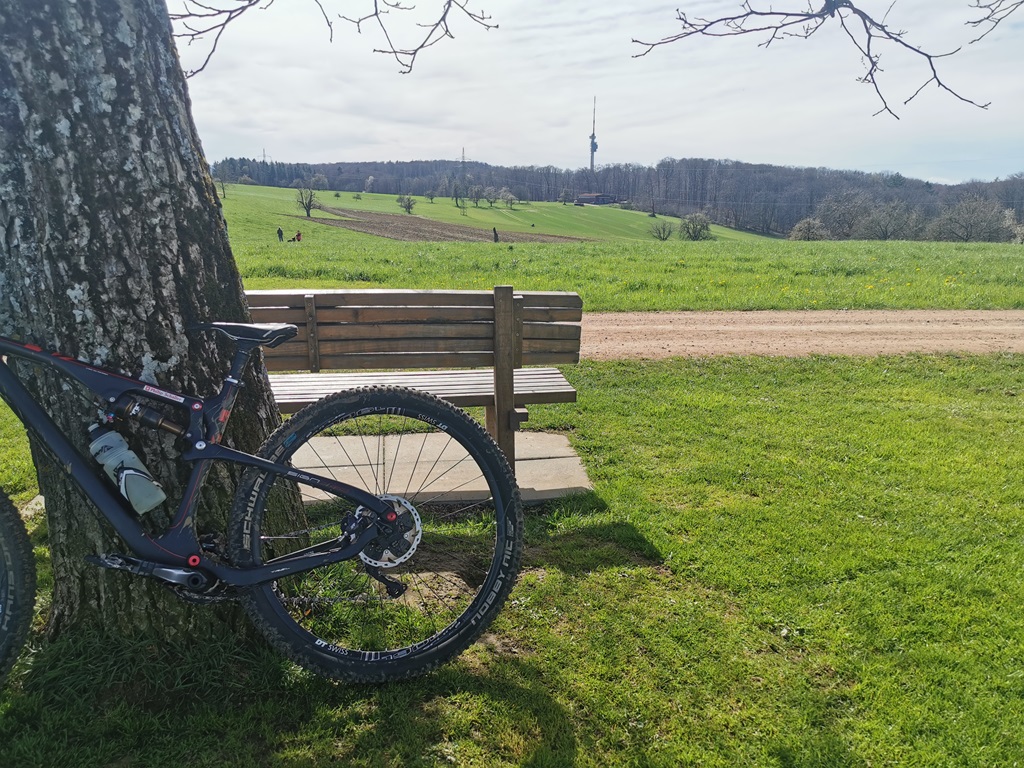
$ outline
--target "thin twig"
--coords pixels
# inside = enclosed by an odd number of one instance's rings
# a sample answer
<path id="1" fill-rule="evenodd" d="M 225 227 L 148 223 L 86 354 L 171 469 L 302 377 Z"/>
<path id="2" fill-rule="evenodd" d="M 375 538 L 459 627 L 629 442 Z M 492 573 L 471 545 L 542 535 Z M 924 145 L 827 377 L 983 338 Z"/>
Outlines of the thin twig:
<path id="1" fill-rule="evenodd" d="M 992 32 L 1010 14 L 1024 6 L 1024 0 L 995 0 L 991 2 L 981 2 L 981 0 L 975 0 L 970 6 L 984 13 L 980 18 L 968 21 L 966 25 L 978 28 L 987 26 L 986 30 L 976 38 L 972 39 L 970 43 L 978 42 Z"/>
<path id="2" fill-rule="evenodd" d="M 411 72 L 419 53 L 446 38 L 455 38 L 448 23 L 452 11 L 458 12 L 473 22 L 489 30 L 497 27 L 485 13 L 472 10 L 469 5 L 472 0 L 442 0 L 436 21 L 413 25 L 425 31 L 413 46 L 401 46 L 395 43 L 387 15 L 394 11 L 414 11 L 416 6 L 403 4 L 400 0 L 372 0 L 372 9 L 362 16 L 352 18 L 339 14 L 338 18 L 354 25 L 360 34 L 364 24 L 371 23 L 379 27 L 387 46 L 373 51 L 392 56 L 398 63 L 403 74 Z M 198 43 L 209 44 L 209 50 L 199 66 L 186 72 L 186 77 L 191 77 L 205 70 L 216 51 L 222 35 L 230 24 L 243 14 L 255 7 L 265 10 L 272 6 L 276 0 L 180 0 L 180 10 L 169 12 L 170 19 L 178 26 L 175 36 L 186 41 L 189 46 Z M 329 39 L 333 41 L 334 26 L 329 12 L 330 0 L 311 0 L 318 8 L 328 29 Z"/>
<path id="3" fill-rule="evenodd" d="M 454 8 L 473 22 L 487 29 L 497 28 L 497 24 L 491 24 L 491 17 L 483 12 L 475 12 L 468 7 L 470 0 L 444 0 L 436 21 L 426 24 L 416 24 L 420 28 L 427 31 L 416 45 L 406 48 L 396 46 L 392 39 L 391 33 L 385 21 L 385 16 L 391 11 L 413 11 L 415 6 L 402 5 L 400 0 L 374 0 L 372 12 L 357 18 L 338 16 L 343 20 L 355 25 L 357 31 L 361 33 L 363 24 L 370 22 L 376 23 L 387 42 L 388 47 L 374 49 L 374 53 L 381 53 L 392 56 L 399 64 L 401 73 L 405 74 L 411 72 L 419 53 L 446 38 L 455 39 L 448 24 L 448 16 Z"/>
<path id="4" fill-rule="evenodd" d="M 882 73 L 881 56 L 884 48 L 893 47 L 918 57 L 925 65 L 929 76 L 903 104 L 908 104 L 932 83 L 961 101 L 985 110 L 991 102 L 980 103 L 964 95 L 947 84 L 940 76 L 937 61 L 954 55 L 963 48 L 937 53 L 931 52 L 906 40 L 907 31 L 890 27 L 887 20 L 897 0 L 893 0 L 881 20 L 877 20 L 860 8 L 854 0 L 826 0 L 817 11 L 808 3 L 806 10 L 757 10 L 749 2 L 743 2 L 739 14 L 711 19 L 690 16 L 677 9 L 677 20 L 683 25 L 680 32 L 653 42 L 632 40 L 643 48 L 634 58 L 646 56 L 657 47 L 699 36 L 712 37 L 731 37 L 745 35 L 766 36 L 758 47 L 767 47 L 779 40 L 790 37 L 808 39 L 831 20 L 838 23 L 849 40 L 861 55 L 865 70 L 859 81 L 871 86 L 882 106 L 875 114 L 886 113 L 898 119 L 885 96 L 879 78 Z M 1024 0 L 973 0 L 971 7 L 982 12 L 982 16 L 967 23 L 974 27 L 989 27 L 971 43 L 984 38 L 1009 15 L 1024 5 Z"/>

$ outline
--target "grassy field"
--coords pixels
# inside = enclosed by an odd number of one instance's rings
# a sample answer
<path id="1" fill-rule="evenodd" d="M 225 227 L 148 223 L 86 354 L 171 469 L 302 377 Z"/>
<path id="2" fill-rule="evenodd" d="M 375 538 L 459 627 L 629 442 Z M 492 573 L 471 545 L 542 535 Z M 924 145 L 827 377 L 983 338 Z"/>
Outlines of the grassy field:
<path id="1" fill-rule="evenodd" d="M 595 491 L 530 514 L 523 577 L 489 636 L 453 665 L 417 682 L 393 686 L 338 687 L 307 675 L 256 648 L 151 645 L 143 638 L 76 637 L 29 654 L 0 698 L 0 765 L 233 766 L 680 766 L 1001 766 L 1024 762 L 1024 700 L 1022 547 L 1024 495 L 1020 405 L 1024 360 L 1009 356 L 679 360 L 647 364 L 585 363 L 567 370 L 582 395 L 578 405 L 537 409 L 532 427 L 567 431 L 594 479 Z"/>
<path id="2" fill-rule="evenodd" d="M 1024 764 L 1024 613 L 1024 498 L 1021 399 L 1024 394 L 1024 356 L 907 355 L 898 357 L 720 358 L 642 363 L 584 363 L 564 369 L 581 394 L 577 405 L 534 407 L 527 427 L 567 433 L 594 483 L 595 491 L 530 511 L 522 578 L 491 632 L 457 662 L 421 680 L 394 686 L 339 686 L 307 675 L 256 645 L 155 644 L 148 637 L 75 636 L 48 645 L 38 635 L 0 695 L 0 766 L 27 766 L 522 766 L 998 766 Z M 394 243 L 338 229 L 295 224 L 288 191 L 230 187 L 225 205 L 234 247 L 248 287 L 308 286 L 485 287 L 508 281 L 520 288 L 580 290 L 588 310 L 807 307 L 1021 307 L 1021 247 L 889 243 L 796 244 L 764 240 L 693 244 L 622 238 L 570 246 Z M 0 410 L 0 464 L 5 488 L 23 503 L 37 491 L 23 432 L 5 408 Z M 277 244 L 277 224 L 303 227 L 303 244 Z M 46 523 L 31 520 L 39 561 L 46 568 Z M 362 203 L 395 206 L 392 198 L 364 196 Z"/>
<path id="3" fill-rule="evenodd" d="M 372 287 L 480 289 L 508 283 L 522 290 L 576 290 L 583 298 L 586 311 L 758 309 L 951 308 L 1024 308 L 1024 249 L 1016 245 L 901 242 L 853 242 L 797 243 L 741 235 L 709 242 L 655 241 L 641 231 L 640 239 L 616 236 L 610 223 L 602 230 L 607 241 L 561 244 L 539 243 L 445 243 L 399 242 L 289 218 L 296 210 L 289 190 L 232 186 L 224 203 L 231 239 L 243 280 L 248 288 L 295 287 Z M 536 204 L 529 208 L 569 217 L 583 212 L 607 220 L 649 221 L 645 215 L 615 209 Z M 275 234 L 279 222 L 289 232 L 302 227 L 303 243 L 278 243 Z M 390 196 L 363 195 L 362 203 L 397 208 Z M 456 211 L 450 202 L 423 203 L 415 211 Z"/>
<path id="4" fill-rule="evenodd" d="M 464 213 L 448 198 L 435 198 L 433 204 L 423 197 L 414 197 L 416 204 L 411 215 L 420 216 L 455 225 L 474 227 L 489 231 L 495 228 L 502 232 L 509 231 L 583 238 L 601 241 L 615 239 L 651 240 L 650 227 L 653 220 L 645 212 L 629 211 L 607 206 L 578 206 L 555 203 L 538 203 L 518 204 L 510 209 L 500 202 L 491 207 L 483 200 L 478 207 L 469 203 Z M 263 229 L 267 226 L 267 217 L 271 217 L 272 226 L 262 234 L 274 235 L 277 226 L 281 226 L 291 235 L 294 229 L 302 229 L 302 213 L 295 203 L 296 192 L 291 189 L 237 185 L 227 185 L 228 196 L 222 201 L 231 219 L 244 213 Z M 395 195 L 361 193 L 358 198 L 351 192 L 334 193 L 326 191 L 317 193 L 319 199 L 326 207 L 405 215 L 397 204 Z M 713 225 L 714 236 L 724 240 L 750 242 L 765 238 Z M 289 216 L 299 218 L 289 223 Z"/>

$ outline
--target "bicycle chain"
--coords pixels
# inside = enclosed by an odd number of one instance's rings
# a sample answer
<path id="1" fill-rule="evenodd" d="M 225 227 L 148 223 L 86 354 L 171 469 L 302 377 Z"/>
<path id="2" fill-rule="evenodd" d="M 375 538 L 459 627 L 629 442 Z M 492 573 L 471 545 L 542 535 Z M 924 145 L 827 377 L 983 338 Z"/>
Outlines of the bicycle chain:
<path id="1" fill-rule="evenodd" d="M 197 604 L 211 604 L 237 600 L 241 596 L 236 592 L 208 593 L 197 593 L 171 584 L 167 587 L 182 599 Z M 282 604 L 308 608 L 320 605 L 330 605 L 366 601 L 366 596 L 347 598 L 337 597 L 333 598 L 297 597 L 287 597 L 277 590 L 279 600 Z M 338 526 L 338 521 L 291 532 L 286 534 L 267 538 L 280 539 L 287 539 L 298 538 Z"/>
<path id="2" fill-rule="evenodd" d="M 264 537 L 264 539 L 289 539 L 296 538 L 327 529 L 336 527 L 340 527 L 340 520 L 334 522 L 326 523 L 320 526 L 289 532 L 285 534 Z"/>
<path id="3" fill-rule="evenodd" d="M 344 603 L 365 602 L 370 602 L 365 596 L 346 598 L 339 597 L 331 598 L 289 597 L 284 596 L 278 590 L 278 600 L 284 605 L 294 605 L 300 607 L 313 607 L 321 605 L 335 605 Z M 384 602 L 379 598 L 375 598 L 375 602 Z"/>
<path id="4" fill-rule="evenodd" d="M 284 605 L 291 605 L 303 608 L 310 608 L 325 605 L 333 605 L 356 602 L 357 598 L 293 598 L 279 597 L 279 601 Z"/>
<path id="5" fill-rule="evenodd" d="M 284 605 L 292 605 L 309 608 L 321 605 L 332 605 L 355 602 L 364 598 L 339 598 L 287 597 L 280 590 L 276 589 L 278 599 Z M 338 521 L 302 530 L 294 531 L 286 534 L 267 538 L 278 539 L 288 539 L 297 538 L 338 526 Z"/>

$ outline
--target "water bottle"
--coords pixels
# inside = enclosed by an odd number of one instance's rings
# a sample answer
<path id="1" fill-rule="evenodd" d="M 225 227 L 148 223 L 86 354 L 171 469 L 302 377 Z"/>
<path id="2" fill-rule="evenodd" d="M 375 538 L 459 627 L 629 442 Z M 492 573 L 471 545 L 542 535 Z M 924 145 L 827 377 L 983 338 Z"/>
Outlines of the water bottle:
<path id="1" fill-rule="evenodd" d="M 90 437 L 89 452 L 103 467 L 107 475 L 139 514 L 143 514 L 155 508 L 165 500 L 166 496 L 161 487 L 149 473 L 138 457 L 128 446 L 123 436 L 117 432 L 106 428 L 98 424 L 94 424 L 89 429 Z"/>

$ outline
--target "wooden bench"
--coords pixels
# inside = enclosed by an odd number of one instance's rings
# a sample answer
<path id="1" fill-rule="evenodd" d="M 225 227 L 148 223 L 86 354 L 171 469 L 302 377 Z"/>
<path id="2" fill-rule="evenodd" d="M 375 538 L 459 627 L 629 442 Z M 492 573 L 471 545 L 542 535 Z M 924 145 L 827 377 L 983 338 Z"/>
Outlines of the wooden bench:
<path id="1" fill-rule="evenodd" d="M 486 427 L 515 467 L 515 431 L 528 417 L 526 405 L 576 401 L 576 391 L 554 365 L 579 362 L 582 302 L 578 294 L 565 292 L 515 292 L 511 286 L 500 286 L 491 291 L 371 290 L 258 290 L 246 292 L 253 322 L 287 322 L 298 326 L 300 332 L 293 340 L 264 352 L 272 389 L 281 412 L 290 413 L 331 393 L 352 387 L 376 384 L 404 386 L 426 391 L 461 407 L 486 406 Z"/>

